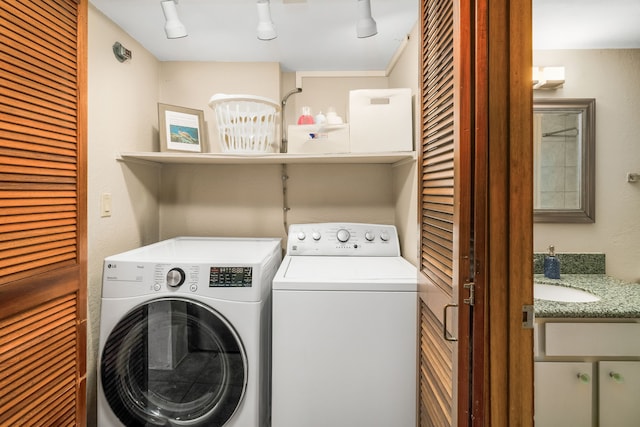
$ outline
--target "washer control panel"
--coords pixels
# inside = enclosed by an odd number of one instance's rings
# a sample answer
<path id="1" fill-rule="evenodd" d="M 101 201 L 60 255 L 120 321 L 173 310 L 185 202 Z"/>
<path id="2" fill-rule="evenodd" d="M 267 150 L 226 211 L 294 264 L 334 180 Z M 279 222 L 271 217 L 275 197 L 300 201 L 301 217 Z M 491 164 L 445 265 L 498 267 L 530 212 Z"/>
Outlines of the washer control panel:
<path id="1" fill-rule="evenodd" d="M 291 224 L 289 230 L 287 248 L 287 254 L 295 256 L 400 256 L 399 242 L 396 228 L 392 225 L 387 225 L 356 223 L 316 223 L 312 224 Z"/>

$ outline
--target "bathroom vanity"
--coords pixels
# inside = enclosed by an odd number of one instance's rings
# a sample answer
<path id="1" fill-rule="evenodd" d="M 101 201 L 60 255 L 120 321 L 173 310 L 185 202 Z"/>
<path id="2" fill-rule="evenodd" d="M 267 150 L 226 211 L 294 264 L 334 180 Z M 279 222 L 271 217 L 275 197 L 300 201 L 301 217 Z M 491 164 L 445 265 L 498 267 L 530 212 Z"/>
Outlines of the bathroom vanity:
<path id="1" fill-rule="evenodd" d="M 535 299 L 534 353 L 535 363 L 535 427 L 563 426 L 608 427 L 637 426 L 640 418 L 640 314 L 640 284 L 622 282 L 605 275 L 595 274 L 563 275 L 559 280 L 547 279 L 540 275 L 535 275 L 534 282 L 578 289 L 594 295 L 600 299 L 590 302 L 564 302 Z"/>

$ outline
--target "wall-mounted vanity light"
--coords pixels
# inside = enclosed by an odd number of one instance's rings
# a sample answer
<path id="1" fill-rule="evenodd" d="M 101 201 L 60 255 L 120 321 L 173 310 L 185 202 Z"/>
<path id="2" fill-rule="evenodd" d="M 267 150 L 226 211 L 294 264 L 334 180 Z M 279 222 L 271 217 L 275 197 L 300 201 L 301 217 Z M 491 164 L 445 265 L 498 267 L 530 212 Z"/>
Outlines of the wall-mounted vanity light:
<path id="1" fill-rule="evenodd" d="M 257 38 L 261 40 L 271 40 L 277 38 L 277 33 L 271 18 L 270 8 L 270 4 L 269 0 L 257 0 L 258 23 L 257 30 Z"/>
<path id="2" fill-rule="evenodd" d="M 161 4 L 166 21 L 164 29 L 165 29 L 166 37 L 170 39 L 173 39 L 185 37 L 188 35 L 187 31 L 185 27 L 179 19 L 176 6 L 178 0 L 166 0 L 161 2 Z"/>
<path id="3" fill-rule="evenodd" d="M 557 89 L 563 86 L 565 82 L 565 67 L 553 66 L 555 67 L 533 67 L 533 89 Z"/>
<path id="4" fill-rule="evenodd" d="M 372 36 L 377 34 L 377 26 L 376 22 L 372 16 L 371 9 L 370 0 L 357 0 L 357 20 L 356 29 L 358 38 L 364 38 Z"/>

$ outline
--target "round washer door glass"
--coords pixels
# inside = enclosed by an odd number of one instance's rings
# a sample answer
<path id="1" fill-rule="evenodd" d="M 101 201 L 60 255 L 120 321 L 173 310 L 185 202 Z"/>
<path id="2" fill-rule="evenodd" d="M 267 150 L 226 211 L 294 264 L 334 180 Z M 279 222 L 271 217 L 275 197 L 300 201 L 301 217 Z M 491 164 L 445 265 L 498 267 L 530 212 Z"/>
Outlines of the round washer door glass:
<path id="1" fill-rule="evenodd" d="M 171 426 L 178 425 L 201 426 L 222 426 L 232 417 L 243 398 L 247 380 L 247 359 L 238 335 L 226 319 L 210 308 L 190 300 L 163 298 L 146 303 L 132 310 L 123 317 L 109 335 L 102 353 L 101 366 L 101 378 L 104 395 L 115 415 L 127 426 Z"/>

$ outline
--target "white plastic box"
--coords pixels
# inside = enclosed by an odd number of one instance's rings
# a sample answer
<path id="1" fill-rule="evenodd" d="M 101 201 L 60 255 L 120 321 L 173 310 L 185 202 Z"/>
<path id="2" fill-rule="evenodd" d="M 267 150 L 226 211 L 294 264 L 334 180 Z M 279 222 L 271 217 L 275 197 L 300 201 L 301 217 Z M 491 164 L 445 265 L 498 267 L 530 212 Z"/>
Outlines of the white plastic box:
<path id="1" fill-rule="evenodd" d="M 304 154 L 308 153 L 321 154 L 332 154 L 347 153 L 350 151 L 349 124 L 341 124 L 339 125 L 289 125 L 287 129 L 288 153 L 297 154 Z"/>
<path id="2" fill-rule="evenodd" d="M 413 138 L 411 88 L 398 88 L 396 89 L 374 89 L 354 90 L 350 91 L 349 100 L 350 148 L 352 153 L 380 152 L 413 151 Z"/>

